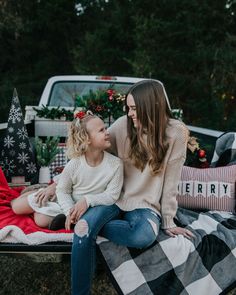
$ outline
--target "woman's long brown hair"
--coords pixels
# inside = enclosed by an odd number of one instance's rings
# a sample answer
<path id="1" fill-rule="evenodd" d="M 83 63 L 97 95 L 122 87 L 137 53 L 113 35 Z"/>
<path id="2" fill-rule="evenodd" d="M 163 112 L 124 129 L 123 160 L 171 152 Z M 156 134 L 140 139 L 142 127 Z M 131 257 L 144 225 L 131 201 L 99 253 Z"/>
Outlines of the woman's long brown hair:
<path id="1" fill-rule="evenodd" d="M 162 170 L 164 159 L 168 148 L 168 144 L 166 138 L 166 130 L 170 117 L 172 117 L 171 112 L 168 106 L 164 88 L 162 84 L 155 80 L 144 80 L 133 85 L 130 89 L 127 95 L 130 94 L 133 96 L 136 108 L 137 118 L 139 124 L 137 128 L 134 127 L 132 119 L 128 117 L 127 131 L 130 142 L 129 156 L 132 160 L 137 168 L 143 171 L 147 164 L 151 167 L 152 174 L 156 175 Z M 128 108 L 127 113 L 128 115 Z"/>

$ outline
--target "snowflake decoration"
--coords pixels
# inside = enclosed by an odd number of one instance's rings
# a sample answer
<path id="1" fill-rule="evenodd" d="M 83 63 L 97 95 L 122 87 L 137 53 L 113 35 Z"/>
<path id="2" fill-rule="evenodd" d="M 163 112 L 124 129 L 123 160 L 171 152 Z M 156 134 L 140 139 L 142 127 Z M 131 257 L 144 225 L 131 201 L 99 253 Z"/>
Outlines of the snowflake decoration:
<path id="1" fill-rule="evenodd" d="M 37 172 L 36 165 L 35 163 L 31 162 L 32 163 L 28 163 L 26 167 L 27 172 L 32 174 Z"/>
<path id="2" fill-rule="evenodd" d="M 14 171 L 15 166 L 16 167 L 13 160 L 9 160 L 6 156 L 3 161 L 1 163 L 2 168 L 8 177 L 11 173 L 15 172 Z"/>
<path id="3" fill-rule="evenodd" d="M 22 142 L 19 144 L 19 148 L 22 149 L 26 149 L 26 143 Z"/>
<path id="4" fill-rule="evenodd" d="M 18 157 L 16 158 L 20 161 L 18 162 L 24 164 L 27 162 L 28 162 L 29 158 L 28 153 L 27 153 L 21 152 L 23 153 L 18 153 Z"/>
<path id="5" fill-rule="evenodd" d="M 9 148 L 14 146 L 15 141 L 12 136 L 11 138 L 8 134 L 4 139 L 4 146 L 5 146 Z"/>
<path id="6" fill-rule="evenodd" d="M 14 132 L 14 128 L 13 127 L 9 127 L 8 129 L 9 133 L 13 133 Z"/>
<path id="7" fill-rule="evenodd" d="M 17 107 L 16 109 L 15 105 L 12 105 L 11 109 L 10 110 L 9 117 L 8 121 L 12 120 L 12 123 L 15 124 L 16 122 L 20 122 L 22 117 L 21 111 L 20 107 Z"/>
<path id="8" fill-rule="evenodd" d="M 21 139 L 23 140 L 28 137 L 27 131 L 25 127 L 21 128 L 23 129 L 18 129 L 17 136 L 18 134 L 19 138 L 23 138 Z"/>
<path id="9" fill-rule="evenodd" d="M 17 96 L 13 98 L 13 102 L 17 104 L 18 104 L 19 101 Z"/>
<path id="10" fill-rule="evenodd" d="M 19 170 L 18 168 L 18 174 L 20 175 L 24 175 L 24 169 L 20 168 Z"/>

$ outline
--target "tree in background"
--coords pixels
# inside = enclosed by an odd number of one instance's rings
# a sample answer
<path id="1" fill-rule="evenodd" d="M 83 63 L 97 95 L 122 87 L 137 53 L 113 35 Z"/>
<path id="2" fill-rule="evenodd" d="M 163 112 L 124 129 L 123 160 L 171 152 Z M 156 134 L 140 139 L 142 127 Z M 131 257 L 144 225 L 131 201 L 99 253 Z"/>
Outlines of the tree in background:
<path id="1" fill-rule="evenodd" d="M 165 84 L 173 107 L 179 107 L 183 109 L 185 122 L 194 125 L 223 130 L 235 130 L 236 123 L 235 100 L 236 48 L 235 0 L 216 1 L 180 0 L 150 0 L 146 1 L 136 0 L 84 0 L 80 1 L 64 0 L 19 0 L 16 5 L 14 0 L 0 0 L 0 68 L 2 76 L 0 84 L 0 96 L 7 100 L 10 96 L 14 85 L 18 89 L 19 97 L 24 99 L 21 105 L 32 104 L 37 104 L 37 99 L 42 91 L 46 81 L 50 76 L 58 74 L 99 74 L 136 76 L 157 78 Z"/>
<path id="2" fill-rule="evenodd" d="M 73 43 L 76 35 L 77 19 L 74 1 L 68 0 L 59 0 L 55 1 L 51 0 L 21 0 L 17 1 L 9 0 L 1 0 L 0 4 L 0 52 L 1 56 L 0 65 L 1 72 L 0 93 L 5 108 L 9 108 L 9 98 L 12 91 L 13 87 L 17 88 L 22 105 L 32 104 L 36 104 L 39 97 L 48 78 L 53 75 L 73 73 L 73 68 L 71 60 L 70 48 L 73 47 Z M 6 111 L 1 114 L 1 121 L 5 116 Z"/>
<path id="3" fill-rule="evenodd" d="M 227 89 L 230 83 L 220 78 L 220 64 L 225 60 L 222 70 L 228 73 L 231 67 L 231 84 L 233 74 L 235 77 L 236 59 L 232 60 L 235 55 L 235 45 L 229 39 L 229 34 L 235 37 L 235 25 L 231 22 L 235 18 L 225 6 L 225 1 L 202 1 L 199 6 L 199 1 L 169 1 L 161 0 L 157 2 L 151 0 L 145 11 L 145 4 L 140 0 L 137 9 L 137 14 L 134 16 L 136 24 L 135 42 L 136 46 L 134 57 L 132 62 L 136 75 L 155 77 L 163 81 L 167 87 L 170 98 L 174 105 L 183 108 L 185 121 L 194 125 L 219 129 L 230 128 L 229 124 L 222 124 L 223 121 L 232 120 L 231 115 L 227 119 L 223 119 L 224 115 L 225 101 L 223 102 L 215 92 L 215 87 Z M 236 92 L 234 90 L 231 95 Z"/>
<path id="4" fill-rule="evenodd" d="M 83 74 L 96 74 L 123 75 L 133 75 L 132 67 L 128 61 L 131 57 L 134 46 L 132 33 L 133 29 L 133 23 L 131 19 L 134 4 L 133 1 L 125 0 L 108 1 L 104 0 L 98 1 L 80 1 L 81 7 L 80 13 L 78 14 L 80 27 L 82 27 L 82 33 L 80 30 L 80 39 L 78 40 L 78 44 L 73 50 L 75 67 L 78 73 Z"/>

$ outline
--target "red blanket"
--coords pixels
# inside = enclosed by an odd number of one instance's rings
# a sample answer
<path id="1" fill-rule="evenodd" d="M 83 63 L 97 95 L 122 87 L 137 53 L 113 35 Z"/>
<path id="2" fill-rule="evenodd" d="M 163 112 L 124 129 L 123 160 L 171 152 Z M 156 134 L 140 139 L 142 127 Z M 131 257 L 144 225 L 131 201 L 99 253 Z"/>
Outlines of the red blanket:
<path id="1" fill-rule="evenodd" d="M 71 231 L 62 230 L 54 231 L 53 231 L 46 229 L 41 228 L 36 225 L 32 217 L 27 215 L 17 215 L 12 211 L 10 203 L 13 199 L 18 197 L 20 194 L 20 192 L 25 188 L 23 187 L 16 189 L 12 189 L 9 187 L 5 177 L 1 168 L 0 169 L 0 229 L 2 229 L 7 226 L 16 226 L 20 228 L 24 233 L 26 235 L 37 232 L 52 233 L 71 233 Z"/>

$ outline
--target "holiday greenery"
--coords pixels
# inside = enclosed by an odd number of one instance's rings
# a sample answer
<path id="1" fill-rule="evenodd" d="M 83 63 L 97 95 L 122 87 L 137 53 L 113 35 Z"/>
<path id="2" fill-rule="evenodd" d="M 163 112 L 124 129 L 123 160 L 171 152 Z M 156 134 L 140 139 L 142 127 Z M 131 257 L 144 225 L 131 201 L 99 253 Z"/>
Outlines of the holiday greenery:
<path id="1" fill-rule="evenodd" d="M 104 119 L 108 118 L 111 119 L 116 119 L 123 115 L 124 115 L 124 105 L 125 95 L 118 93 L 116 90 L 112 89 L 111 89 L 104 90 L 99 90 L 95 92 L 91 91 L 90 89 L 89 94 L 81 96 L 77 96 L 76 99 L 76 103 L 75 101 L 77 107 L 81 107 L 87 110 L 91 110 L 93 113 L 98 115 Z"/>
<path id="2" fill-rule="evenodd" d="M 72 121 L 74 117 L 73 115 L 77 107 L 85 111 L 89 110 L 104 119 L 109 119 L 109 124 L 114 120 L 125 114 L 124 113 L 124 107 L 125 95 L 119 93 L 115 90 L 111 88 L 112 89 L 102 90 L 100 89 L 96 91 L 89 90 L 89 94 L 81 96 L 77 95 L 75 101 L 75 106 L 73 110 L 67 110 L 59 106 L 57 107 L 48 107 L 43 105 L 41 109 L 37 108 L 33 108 L 36 112 L 38 117 L 42 118 L 53 119 L 51 120 L 59 119 L 63 120 Z M 172 111 L 173 117 L 177 119 L 182 119 L 182 110 L 176 109 Z"/>
<path id="3" fill-rule="evenodd" d="M 44 143 L 41 138 L 37 137 L 35 138 L 35 142 L 36 156 L 38 165 L 42 167 L 47 166 L 48 166 L 52 163 L 55 158 L 55 157 L 59 151 L 58 146 L 59 141 L 59 137 L 47 137 Z"/>
<path id="4" fill-rule="evenodd" d="M 208 168 L 209 166 L 208 160 L 207 159 L 207 155 L 205 149 L 201 148 L 197 138 L 193 136 L 190 136 L 188 141 L 187 148 L 187 153 L 186 160 L 184 165 L 199 168 Z"/>
<path id="5" fill-rule="evenodd" d="M 77 95 L 75 102 L 75 108 L 72 110 L 67 110 L 59 106 L 55 108 L 49 107 L 43 105 L 41 109 L 37 108 L 33 108 L 36 112 L 38 117 L 42 118 L 46 118 L 54 120 L 57 119 L 61 119 L 65 120 L 72 121 L 74 117 L 73 115 L 76 108 L 79 108 L 85 110 L 89 110 L 104 119 L 109 119 L 109 123 L 123 115 L 124 115 L 124 105 L 125 95 L 117 92 L 116 90 L 112 89 L 102 90 L 100 89 L 96 91 L 89 90 L 89 94 L 81 96 Z"/>
<path id="6" fill-rule="evenodd" d="M 59 106 L 55 108 L 49 107 L 43 105 L 41 109 L 36 108 L 32 108 L 36 111 L 38 117 L 42 118 L 53 119 L 51 120 L 59 119 L 63 119 L 68 121 L 72 121 L 73 119 L 73 111 L 64 109 L 65 108 L 60 108 Z"/>

